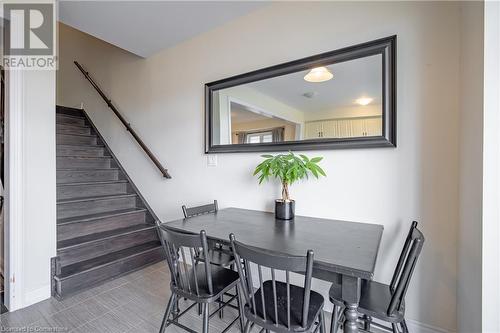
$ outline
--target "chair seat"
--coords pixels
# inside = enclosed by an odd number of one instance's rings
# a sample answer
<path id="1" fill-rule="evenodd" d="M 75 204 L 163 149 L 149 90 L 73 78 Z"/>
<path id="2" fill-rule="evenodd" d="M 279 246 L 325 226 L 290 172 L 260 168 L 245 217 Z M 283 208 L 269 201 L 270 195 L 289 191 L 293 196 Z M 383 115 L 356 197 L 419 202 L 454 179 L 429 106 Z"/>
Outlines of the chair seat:
<path id="1" fill-rule="evenodd" d="M 310 295 L 310 301 L 306 327 L 302 327 L 302 312 L 303 306 L 304 288 L 290 284 L 290 327 L 289 332 L 308 332 L 314 324 L 319 312 L 323 309 L 324 300 L 323 295 L 311 290 Z M 257 316 L 253 313 L 249 304 L 246 304 L 244 310 L 246 318 L 260 326 L 269 325 L 274 325 L 276 321 L 275 313 L 272 281 L 268 280 L 263 283 L 265 312 L 266 321 L 261 320 L 264 318 L 262 306 L 262 291 L 260 287 L 255 293 L 255 305 L 257 312 Z M 287 306 L 287 287 L 286 283 L 276 281 L 277 308 L 279 324 L 286 326 L 288 325 Z"/>
<path id="2" fill-rule="evenodd" d="M 192 267 L 188 267 L 190 279 L 189 280 L 189 288 L 184 289 L 191 289 L 191 294 L 185 292 L 172 284 L 171 288 L 181 296 L 199 302 L 210 302 L 218 298 L 230 289 L 234 288 L 239 280 L 239 276 L 237 272 L 218 266 L 210 265 L 213 289 L 213 293 L 209 293 L 204 263 L 198 263 L 195 269 L 196 275 L 193 276 L 192 271 Z M 198 285 L 198 296 L 196 290 L 196 282 Z M 195 276 L 197 278 L 195 283 Z"/>
<path id="3" fill-rule="evenodd" d="M 389 285 L 373 281 L 363 280 L 361 286 L 361 295 L 358 309 L 358 313 L 389 322 L 398 323 L 404 319 L 404 301 L 399 310 L 394 312 L 391 316 L 386 315 L 388 310 L 392 295 Z M 337 306 L 344 307 L 344 303 L 342 297 L 342 283 L 333 283 L 329 293 L 330 301 Z"/>

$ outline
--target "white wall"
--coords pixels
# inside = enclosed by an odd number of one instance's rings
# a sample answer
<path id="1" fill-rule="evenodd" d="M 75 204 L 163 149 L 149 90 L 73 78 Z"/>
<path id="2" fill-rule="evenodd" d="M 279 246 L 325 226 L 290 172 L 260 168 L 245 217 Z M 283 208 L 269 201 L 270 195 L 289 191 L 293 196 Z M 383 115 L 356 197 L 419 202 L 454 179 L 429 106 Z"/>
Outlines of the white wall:
<path id="1" fill-rule="evenodd" d="M 6 119 L 6 157 L 6 189 L 7 193 L 6 210 L 8 243 L 7 248 L 7 273 L 9 286 L 7 290 L 6 304 L 11 311 L 27 306 L 50 297 L 50 259 L 56 255 L 56 208 L 55 109 L 56 71 L 21 70 L 9 72 L 7 77 L 8 89 L 8 105 Z"/>
<path id="2" fill-rule="evenodd" d="M 326 157 L 322 163 L 328 175 L 326 179 L 293 185 L 291 194 L 297 200 L 297 214 L 383 224 L 385 229 L 375 276 L 379 281 L 389 281 L 411 219 L 419 220 L 426 237 L 426 244 L 407 298 L 407 318 L 446 330 L 455 331 L 457 319 L 457 251 L 459 211 L 460 58 L 460 6 L 455 3 L 429 2 L 352 3 L 332 2 L 328 3 L 276 3 L 145 59 L 139 59 L 123 51 L 64 26 L 60 27 L 60 70 L 58 74 L 58 103 L 77 107 L 82 102 L 114 151 L 157 214 L 164 222 L 181 216 L 180 204 L 199 204 L 217 198 L 222 208 L 229 206 L 271 210 L 274 198 L 279 197 L 279 187 L 273 183 L 260 186 L 250 174 L 260 159 L 259 154 L 219 154 L 217 167 L 207 167 L 204 145 L 204 83 L 280 63 L 394 34 L 398 34 L 398 147 L 394 149 L 367 149 L 309 152 Z M 169 169 L 174 179 L 164 180 L 73 65 L 75 59 L 80 61 L 95 77 L 151 149 Z M 326 283 L 315 287 L 327 289 Z"/>
<path id="3" fill-rule="evenodd" d="M 500 113 L 500 1 L 485 1 L 484 28 L 484 124 L 483 145 L 484 149 L 483 158 L 483 207 L 482 251 L 483 255 L 482 266 L 482 332 L 500 332 L 500 241 L 500 204 Z"/>
<path id="4" fill-rule="evenodd" d="M 483 5 L 463 2 L 461 10 L 462 23 L 461 28 L 460 70 L 461 74 L 460 101 L 461 124 L 460 133 L 460 206 L 459 210 L 460 216 L 458 244 L 458 295 L 457 324 L 459 332 L 481 332 L 481 277 L 482 187 L 482 172 L 483 94 L 483 39 L 477 37 L 483 35 L 483 26 L 476 23 L 483 21 Z"/>

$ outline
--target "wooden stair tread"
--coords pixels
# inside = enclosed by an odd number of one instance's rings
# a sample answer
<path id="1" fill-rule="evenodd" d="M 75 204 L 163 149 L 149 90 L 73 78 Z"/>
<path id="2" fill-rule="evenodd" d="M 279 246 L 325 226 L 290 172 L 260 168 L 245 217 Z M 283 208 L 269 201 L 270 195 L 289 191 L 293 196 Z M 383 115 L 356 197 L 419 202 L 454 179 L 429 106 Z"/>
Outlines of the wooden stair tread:
<path id="1" fill-rule="evenodd" d="M 90 243 L 128 234 L 150 229 L 156 228 L 156 226 L 152 224 L 144 224 L 123 228 L 117 229 L 99 233 L 92 234 L 75 238 L 65 240 L 57 242 L 57 247 L 58 251 L 62 250 L 66 250 L 75 247 L 84 245 L 88 245 Z"/>
<path id="2" fill-rule="evenodd" d="M 86 119 L 84 115 L 83 116 L 83 112 L 81 115 L 72 115 L 60 112 L 56 112 L 56 115 L 59 117 L 65 117 L 79 119 Z"/>
<path id="3" fill-rule="evenodd" d="M 56 171 L 88 171 L 97 171 L 106 170 L 104 171 L 111 170 L 122 170 L 119 168 L 115 167 L 112 167 L 108 168 L 91 168 L 93 169 L 85 168 L 57 168 Z"/>
<path id="4" fill-rule="evenodd" d="M 59 124 L 56 123 L 57 126 L 71 127 L 78 128 L 90 129 L 92 128 L 88 125 L 72 124 L 59 123 Z M 78 118 L 82 118 L 80 117 L 75 117 Z M 56 130 L 57 132 L 57 127 Z"/>
<path id="5" fill-rule="evenodd" d="M 58 113 L 62 110 L 68 110 L 80 112 L 83 112 L 83 109 L 79 108 L 64 106 L 60 105 L 56 105 L 56 112 Z"/>
<path id="6" fill-rule="evenodd" d="M 56 135 L 74 136 L 80 137 L 84 137 L 97 138 L 97 136 L 93 134 L 83 134 L 67 133 L 57 133 L 56 131 Z M 87 144 L 81 144 L 84 145 L 89 145 Z"/>
<path id="7" fill-rule="evenodd" d="M 64 147 L 66 146 L 71 148 L 72 147 L 85 147 L 95 149 L 102 148 L 100 149 L 105 148 L 105 146 L 101 144 L 96 144 L 90 145 L 86 144 L 70 143 L 65 143 L 61 144 L 55 144 L 59 147 Z"/>
<path id="8" fill-rule="evenodd" d="M 144 208 L 133 208 L 129 209 L 125 209 L 112 211 L 101 213 L 92 214 L 80 216 L 75 217 L 63 218 L 57 220 L 57 225 L 62 225 L 74 223 L 86 222 L 109 217 L 129 214 L 143 212 L 148 211 Z"/>
<path id="9" fill-rule="evenodd" d="M 161 243 L 159 241 L 155 241 L 133 247 L 123 250 L 110 253 L 103 256 L 98 257 L 88 260 L 61 267 L 61 274 L 54 277 L 57 279 L 62 280 L 84 272 L 86 272 L 104 266 L 111 264 L 115 262 L 129 258 L 157 248 L 161 247 Z"/>
<path id="10" fill-rule="evenodd" d="M 84 197 L 79 198 L 61 199 L 57 201 L 57 204 L 66 203 L 80 202 L 87 201 L 92 201 L 112 199 L 122 198 L 129 197 L 135 197 L 138 195 L 135 193 L 126 193 L 128 194 L 107 195 L 100 196 Z"/>
<path id="11" fill-rule="evenodd" d="M 89 185 L 110 184 L 121 183 L 127 183 L 128 181 L 129 180 L 121 179 L 119 180 L 99 181 L 79 182 L 77 182 L 57 184 L 57 186 L 70 186 Z"/>
<path id="12" fill-rule="evenodd" d="M 68 156 L 57 156 L 57 158 L 78 159 L 114 159 L 110 156 L 96 156 L 78 155 L 70 155 Z"/>

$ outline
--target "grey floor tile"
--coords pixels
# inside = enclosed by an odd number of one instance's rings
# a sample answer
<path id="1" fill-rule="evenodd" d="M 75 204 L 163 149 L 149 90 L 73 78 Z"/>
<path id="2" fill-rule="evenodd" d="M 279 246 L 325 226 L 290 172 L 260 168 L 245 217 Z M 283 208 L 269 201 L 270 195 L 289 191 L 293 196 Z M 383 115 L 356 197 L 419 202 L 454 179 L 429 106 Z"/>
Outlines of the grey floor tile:
<path id="1" fill-rule="evenodd" d="M 46 332 L 55 331 L 64 333 L 65 332 L 70 332 L 73 327 L 71 324 L 71 327 L 65 326 L 60 326 L 61 324 L 54 321 L 50 317 L 48 318 L 43 318 L 40 320 L 30 325 L 29 326 L 30 332 Z"/>
<path id="2" fill-rule="evenodd" d="M 93 296 L 97 295 L 110 290 L 121 286 L 124 285 L 129 282 L 125 277 L 121 277 L 108 281 L 95 287 L 91 289 L 93 293 Z"/>
<path id="3" fill-rule="evenodd" d="M 91 298 L 74 306 L 59 312 L 47 318 L 46 317 L 47 322 L 55 327 L 65 327 L 71 330 L 76 328 L 110 311 L 107 308 L 94 298 Z"/>
<path id="4" fill-rule="evenodd" d="M 162 276 L 153 276 L 147 275 L 136 280 L 130 283 L 131 287 L 135 289 L 140 291 L 144 291 L 159 297 L 164 300 L 168 300 L 168 297 L 170 297 L 170 281 L 168 276 L 160 275 Z"/>
<path id="5" fill-rule="evenodd" d="M 156 314 L 164 311 L 166 307 L 166 303 L 156 297 L 152 296 L 146 299 L 135 299 L 128 303 L 124 305 L 113 310 L 116 313 L 122 317 L 126 321 L 133 325 L 141 320 L 149 320 L 152 316 Z"/>
<path id="6" fill-rule="evenodd" d="M 100 303 L 104 305 L 111 310 L 126 304 L 136 298 L 138 294 L 138 291 L 133 289 L 129 284 L 126 284 L 121 286 L 99 294 L 95 297 Z"/>
<path id="7" fill-rule="evenodd" d="M 143 270 L 132 273 L 83 292 L 66 298 L 61 301 L 54 299 L 47 300 L 22 310 L 2 315 L 0 319 L 2 326 L 28 327 L 33 330 L 58 327 L 60 332 L 97 333 L 101 332 L 112 333 L 118 332 L 139 333 L 147 333 L 158 332 L 170 294 L 170 278 L 164 263 L 158 263 Z M 238 315 L 237 310 L 226 308 L 224 317 L 221 321 L 216 314 L 211 318 L 210 323 L 211 332 L 220 332 Z M 196 305 L 179 322 L 200 333 L 202 325 L 202 318 L 197 313 Z M 170 325 L 165 332 L 170 333 L 186 333 L 181 329 Z M 186 309 L 192 302 L 180 299 L 180 310 Z M 238 321 L 228 332 L 233 333 L 240 332 Z M 329 327 L 330 317 L 328 313 L 325 318 Z M 255 328 L 251 332 L 259 332 L 260 328 Z M 211 311 L 215 310 L 216 305 L 211 305 Z"/>
<path id="8" fill-rule="evenodd" d="M 136 280 L 139 278 L 146 276 L 149 273 L 153 272 L 152 270 L 148 270 L 142 269 L 144 270 L 138 270 L 123 276 L 123 278 L 129 282 Z"/>
<path id="9" fill-rule="evenodd" d="M 80 327 L 75 331 L 80 333 L 84 332 L 101 333 L 118 333 L 125 332 L 129 330 L 133 327 L 127 323 L 122 321 L 116 314 L 112 312 L 108 312 L 108 313 L 91 321 L 84 325 Z"/>
<path id="10" fill-rule="evenodd" d="M 3 328 L 8 327 L 13 328 L 26 327 L 35 322 L 43 318 L 43 313 L 38 310 L 35 305 L 33 305 L 26 308 L 19 310 L 5 313 L 0 316 L 0 324 Z"/>
<path id="11" fill-rule="evenodd" d="M 44 317 L 48 317 L 56 313 L 66 309 L 79 303 L 80 303 L 80 301 L 76 302 L 63 302 L 58 300 L 54 298 L 50 298 L 50 299 L 40 302 L 34 305 L 34 306 L 39 312 L 43 314 Z"/>

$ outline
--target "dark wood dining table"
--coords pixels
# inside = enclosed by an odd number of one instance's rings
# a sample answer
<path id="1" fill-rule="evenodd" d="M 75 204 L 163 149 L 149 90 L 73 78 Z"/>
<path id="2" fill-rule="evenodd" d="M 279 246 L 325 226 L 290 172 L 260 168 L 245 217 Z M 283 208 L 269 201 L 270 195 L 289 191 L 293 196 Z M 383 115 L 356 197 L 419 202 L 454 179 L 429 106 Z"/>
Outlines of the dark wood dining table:
<path id="1" fill-rule="evenodd" d="M 229 243 L 229 234 L 233 233 L 238 241 L 262 249 L 285 254 L 296 255 L 305 255 L 306 251 L 310 249 L 314 251 L 313 277 L 332 282 L 340 277 L 342 281 L 342 294 L 345 304 L 344 316 L 345 314 L 344 332 L 350 333 L 358 331 L 357 323 L 361 284 L 361 279 L 372 279 L 374 273 L 378 251 L 383 231 L 383 226 L 375 224 L 362 223 L 300 216 L 296 216 L 293 220 L 287 221 L 275 219 L 274 213 L 236 208 L 226 208 L 213 213 L 168 222 L 163 225 L 180 231 L 198 233 L 203 229 L 209 238 L 222 243 Z"/>

